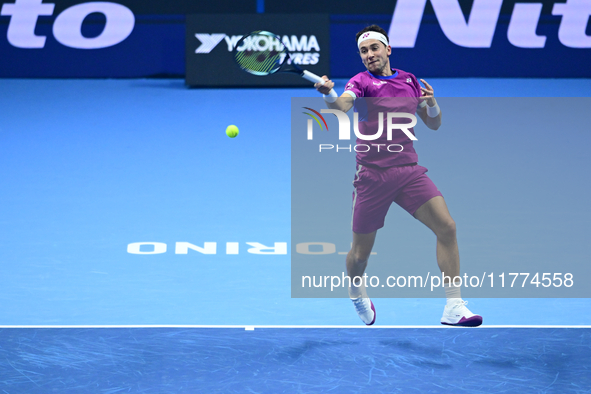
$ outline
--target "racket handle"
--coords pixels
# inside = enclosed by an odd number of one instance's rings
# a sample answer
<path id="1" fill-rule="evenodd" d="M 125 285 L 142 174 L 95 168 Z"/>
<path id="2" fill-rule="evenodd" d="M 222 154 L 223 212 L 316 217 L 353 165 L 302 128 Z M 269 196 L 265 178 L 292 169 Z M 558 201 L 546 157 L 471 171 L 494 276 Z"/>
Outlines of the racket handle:
<path id="1" fill-rule="evenodd" d="M 326 81 L 322 78 L 313 73 L 310 72 L 304 69 L 301 75 L 303 78 L 307 80 L 315 83 L 320 82 L 318 83 L 324 84 Z"/>
<path id="2" fill-rule="evenodd" d="M 313 73 L 310 72 L 304 69 L 301 75 L 303 78 L 307 80 L 315 83 L 319 82 L 323 85 L 326 81 L 322 78 Z M 332 88 L 329 94 L 332 97 L 338 97 L 337 93 Z"/>

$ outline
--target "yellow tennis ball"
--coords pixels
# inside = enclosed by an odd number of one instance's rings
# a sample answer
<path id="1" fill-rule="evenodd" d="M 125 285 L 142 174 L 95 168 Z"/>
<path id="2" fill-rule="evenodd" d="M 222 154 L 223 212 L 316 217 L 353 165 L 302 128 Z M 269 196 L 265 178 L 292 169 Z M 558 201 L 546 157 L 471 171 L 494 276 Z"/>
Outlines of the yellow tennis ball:
<path id="1" fill-rule="evenodd" d="M 238 127 L 234 125 L 229 125 L 226 130 L 226 134 L 231 138 L 235 138 L 239 133 Z"/>

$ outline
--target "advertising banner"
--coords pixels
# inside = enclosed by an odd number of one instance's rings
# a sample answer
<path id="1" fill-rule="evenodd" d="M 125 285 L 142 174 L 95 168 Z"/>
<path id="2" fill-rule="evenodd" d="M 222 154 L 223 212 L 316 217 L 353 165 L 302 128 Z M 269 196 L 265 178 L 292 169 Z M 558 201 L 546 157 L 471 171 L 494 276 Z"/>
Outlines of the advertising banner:
<path id="1" fill-rule="evenodd" d="M 226 0 L 211 3 L 178 1 L 164 2 L 132 0 L 105 2 L 70 0 L 8 0 L 0 3 L 0 78 L 89 78 L 185 77 L 188 86 L 303 86 L 308 83 L 291 75 L 276 75 L 260 78 L 242 73 L 235 67 L 229 67 L 233 61 L 229 50 L 241 36 L 255 30 L 268 30 L 278 35 L 294 55 L 294 63 L 319 75 L 326 74 L 333 78 L 348 78 L 363 70 L 354 35 L 369 24 L 377 24 L 389 33 L 393 68 L 408 70 L 421 77 L 564 78 L 591 78 L 591 33 L 589 29 L 591 0 L 541 0 L 533 2 L 514 0 L 399 0 L 389 5 L 380 3 L 361 9 L 354 3 L 334 6 L 334 2 L 317 1 L 304 9 L 310 14 L 297 14 L 290 3 L 274 1 L 260 2 L 267 7 L 257 7 L 258 2 L 233 2 Z"/>
<path id="2" fill-rule="evenodd" d="M 369 24 L 377 24 L 388 32 L 392 51 L 391 62 L 393 67 L 405 70 L 412 70 L 415 75 L 434 77 L 541 77 L 546 78 L 591 77 L 591 35 L 589 31 L 589 18 L 591 14 L 591 0 L 582 0 L 525 2 L 509 0 L 476 0 L 468 2 L 457 0 L 398 0 L 389 15 L 332 15 L 331 20 L 331 74 L 333 78 L 348 78 L 363 70 L 355 42 L 355 34 Z"/>
<path id="3" fill-rule="evenodd" d="M 329 53 L 330 42 L 329 37 L 329 16 L 325 14 L 296 14 L 204 15 L 187 15 L 186 40 L 186 84 L 194 87 L 237 86 L 249 87 L 264 86 L 272 87 L 293 86 L 310 86 L 310 82 L 303 79 L 294 74 L 281 72 L 263 77 L 247 73 L 241 70 L 234 61 L 233 49 L 242 36 L 254 31 L 263 30 L 273 33 L 279 37 L 291 55 L 287 62 L 292 62 L 301 68 L 321 76 L 329 73 L 330 60 Z"/>
<path id="4" fill-rule="evenodd" d="M 83 2 L 72 4 L 43 3 L 39 0 L 16 0 L 3 3 L 0 9 L 0 77 L 33 78 L 68 78 L 180 76 L 184 75 L 183 46 L 184 18 L 180 16 L 137 16 L 127 5 L 111 2 Z"/>

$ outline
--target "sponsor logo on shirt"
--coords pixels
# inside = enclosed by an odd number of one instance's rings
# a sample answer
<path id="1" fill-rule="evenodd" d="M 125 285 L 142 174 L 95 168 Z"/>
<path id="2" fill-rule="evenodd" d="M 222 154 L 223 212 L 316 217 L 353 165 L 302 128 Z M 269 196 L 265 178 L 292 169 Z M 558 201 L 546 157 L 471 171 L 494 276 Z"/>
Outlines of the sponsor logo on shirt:
<path id="1" fill-rule="evenodd" d="M 382 81 L 378 82 L 373 81 L 373 84 L 379 86 L 384 85 L 382 84 L 386 84 L 386 81 Z"/>
<path id="2" fill-rule="evenodd" d="M 407 78 L 406 81 L 408 83 L 412 83 L 412 79 L 411 78 Z"/>
<path id="3" fill-rule="evenodd" d="M 348 83 L 346 86 L 345 90 L 348 90 L 354 88 L 354 84 L 352 83 Z"/>

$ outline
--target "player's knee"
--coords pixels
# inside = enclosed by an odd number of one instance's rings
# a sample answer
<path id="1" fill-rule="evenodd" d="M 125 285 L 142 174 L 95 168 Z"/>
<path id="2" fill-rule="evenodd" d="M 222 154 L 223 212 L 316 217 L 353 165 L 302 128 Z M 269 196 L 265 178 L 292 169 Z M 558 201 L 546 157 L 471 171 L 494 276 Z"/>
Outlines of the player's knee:
<path id="1" fill-rule="evenodd" d="M 369 255 L 368 254 L 358 250 L 351 250 L 349 253 L 350 258 L 351 258 L 353 263 L 357 265 L 363 265 L 367 264 L 368 259 Z"/>
<path id="2" fill-rule="evenodd" d="M 443 242 L 452 241 L 456 239 L 456 222 L 451 218 L 444 223 L 440 225 L 437 233 L 437 237 Z"/>

